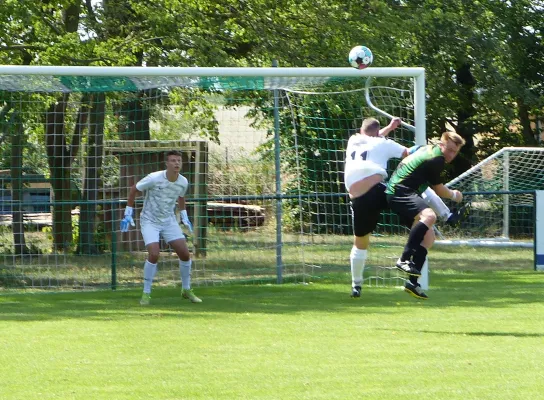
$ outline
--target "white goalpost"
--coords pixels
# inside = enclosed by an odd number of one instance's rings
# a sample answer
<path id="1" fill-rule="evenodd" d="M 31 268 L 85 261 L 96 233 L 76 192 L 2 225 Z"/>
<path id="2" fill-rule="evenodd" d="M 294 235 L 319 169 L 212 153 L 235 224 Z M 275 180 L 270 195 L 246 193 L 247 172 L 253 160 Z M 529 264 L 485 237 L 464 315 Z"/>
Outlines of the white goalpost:
<path id="1" fill-rule="evenodd" d="M 535 196 L 536 209 L 535 222 L 536 228 L 534 244 L 535 254 L 534 253 L 535 261 L 535 270 L 540 271 L 544 271 L 544 190 L 537 190 Z"/>
<path id="2" fill-rule="evenodd" d="M 404 122 L 395 139 L 406 145 L 426 143 L 425 122 L 425 73 L 423 68 L 276 68 L 124 67 L 0 66 L 0 98 L 4 125 L 20 133 L 9 144 L 12 157 L 19 165 L 5 182 L 16 182 L 5 197 L 5 223 L 13 234 L 14 252 L 2 255 L 0 278 L 27 287 L 89 287 L 138 283 L 139 273 L 133 272 L 140 262 L 142 246 L 138 232 L 120 233 L 117 227 L 128 185 L 160 166 L 163 150 L 177 146 L 184 151 L 185 174 L 193 185 L 188 200 L 196 231 L 191 239 L 194 249 L 194 284 L 218 284 L 229 280 L 264 281 L 308 280 L 323 274 L 349 271 L 350 211 L 341 179 L 344 151 L 350 131 L 357 129 L 362 119 L 377 113 L 383 120 L 399 115 Z M 375 286 L 397 284 L 403 277 L 396 273 L 393 260 L 374 259 L 364 281 Z M 46 210 L 39 223 L 29 210 L 39 204 L 29 195 L 24 167 L 43 177 L 44 184 L 50 191 L 50 200 L 40 203 Z M 166 283 L 178 280 L 176 261 L 165 245 L 158 278 Z M 381 234 L 405 234 L 393 215 L 384 215 L 379 228 Z M 83 277 L 74 253 L 92 255 L 99 266 Z M 426 267 L 421 286 L 429 287 Z M 16 255 L 20 249 L 26 257 Z"/>
<path id="3" fill-rule="evenodd" d="M 467 200 L 471 206 L 471 223 L 466 225 L 463 232 L 450 232 L 449 235 L 464 234 L 464 243 L 471 243 L 476 246 L 483 245 L 502 247 L 533 247 L 533 236 L 527 227 L 533 222 L 534 212 L 538 203 L 535 200 L 535 191 L 544 189 L 544 180 L 542 173 L 544 166 L 544 148 L 532 147 L 506 147 L 485 159 L 447 184 L 449 187 L 457 189 L 467 194 Z M 455 240 L 440 242 L 444 244 L 455 244 Z"/>
<path id="4" fill-rule="evenodd" d="M 542 239 L 544 235 L 541 217 L 544 207 L 544 202 L 541 194 L 544 189 L 544 147 L 505 147 L 482 161 L 447 184 L 451 188 L 458 189 L 464 193 L 465 202 L 470 205 L 470 212 L 466 220 L 457 229 L 445 228 L 441 232 L 442 238 L 436 242 L 437 245 L 452 246 L 510 248 L 534 248 L 534 270 L 541 270 L 543 262 L 542 257 L 543 248 Z"/>

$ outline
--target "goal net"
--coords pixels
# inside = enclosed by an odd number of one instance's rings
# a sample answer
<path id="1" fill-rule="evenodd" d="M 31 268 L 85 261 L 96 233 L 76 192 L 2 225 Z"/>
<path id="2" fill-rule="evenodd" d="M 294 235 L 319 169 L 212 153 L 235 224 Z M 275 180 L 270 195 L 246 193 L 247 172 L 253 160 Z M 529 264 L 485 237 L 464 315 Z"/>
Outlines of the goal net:
<path id="1" fill-rule="evenodd" d="M 446 185 L 464 192 L 464 202 L 470 205 L 470 212 L 465 220 L 456 228 L 442 228 L 442 238 L 436 243 L 453 245 L 466 244 L 478 246 L 515 247 L 533 247 L 535 232 L 535 191 L 544 189 L 544 148 L 525 148 L 507 147 L 490 156 Z"/>
<path id="2" fill-rule="evenodd" d="M 164 152 L 174 149 L 182 151 L 182 174 L 188 178 L 187 209 L 195 230 L 188 238 L 193 260 L 193 284 L 221 284 L 228 281 L 269 282 L 304 282 L 336 274 L 344 277 L 349 285 L 349 255 L 352 244 L 351 212 L 343 183 L 344 150 L 350 135 L 358 130 L 363 118 L 374 116 L 387 125 L 389 116 L 400 116 L 404 123 L 392 136 L 405 145 L 425 142 L 424 74 L 421 68 L 371 68 L 361 71 L 349 68 L 115 68 L 87 67 L 5 67 L 0 67 L 0 113 L 2 164 L 0 175 L 0 231 L 0 287 L 73 288 L 113 287 L 141 285 L 145 248 L 138 228 L 142 199 L 136 200 L 136 227 L 125 234 L 118 231 L 129 187 L 149 173 L 164 169 Z M 406 233 L 394 215 L 383 214 L 373 242 L 365 278 L 368 284 L 391 285 L 401 282 L 393 266 L 404 241 L 393 236 Z M 177 258 L 166 243 L 162 243 L 156 283 L 166 285 L 180 282 Z"/>

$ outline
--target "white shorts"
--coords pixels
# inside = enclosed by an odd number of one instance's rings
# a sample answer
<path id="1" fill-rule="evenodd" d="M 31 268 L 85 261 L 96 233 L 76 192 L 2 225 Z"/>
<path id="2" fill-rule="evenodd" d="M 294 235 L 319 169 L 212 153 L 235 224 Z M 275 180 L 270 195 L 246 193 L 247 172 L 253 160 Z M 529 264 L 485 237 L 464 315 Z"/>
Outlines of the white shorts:
<path id="1" fill-rule="evenodd" d="M 143 236 L 145 247 L 152 243 L 158 243 L 161 235 L 167 244 L 175 240 L 182 239 L 187 239 L 183 233 L 179 224 L 174 220 L 171 222 L 160 225 L 155 224 L 141 219 L 140 223 L 142 236 Z"/>

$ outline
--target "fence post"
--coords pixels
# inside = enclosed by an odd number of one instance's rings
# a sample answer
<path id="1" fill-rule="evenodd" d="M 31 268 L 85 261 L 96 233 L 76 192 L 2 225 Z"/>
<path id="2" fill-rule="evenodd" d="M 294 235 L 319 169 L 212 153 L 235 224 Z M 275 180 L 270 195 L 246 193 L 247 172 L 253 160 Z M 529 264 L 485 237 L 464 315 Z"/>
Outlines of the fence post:
<path id="1" fill-rule="evenodd" d="M 111 202 L 112 218 L 112 227 L 111 232 L 112 230 L 111 241 L 111 289 L 116 291 L 117 285 L 117 275 L 116 252 L 116 246 L 117 242 L 116 231 L 116 217 L 118 214 L 116 205 L 114 201 Z"/>
<path id="2" fill-rule="evenodd" d="M 423 266 L 421 272 L 421 276 L 418 280 L 419 284 L 420 284 L 422 289 L 424 290 L 428 290 L 429 288 L 429 266 L 428 258 L 426 258 Z"/>
<path id="3" fill-rule="evenodd" d="M 544 190 L 536 190 L 535 193 L 535 223 L 534 246 L 534 255 L 535 265 L 534 267 L 535 271 L 544 271 Z"/>
<path id="4" fill-rule="evenodd" d="M 283 272 L 282 249 L 282 199 L 280 198 L 281 194 L 281 173 L 280 150 L 281 145 L 280 138 L 279 102 L 279 89 L 273 89 L 274 97 L 274 138 L 275 160 L 275 172 L 276 194 L 278 197 L 276 201 L 276 260 L 277 282 L 279 284 L 283 283 Z M 278 67 L 278 61 L 273 59 L 272 64 L 273 67 Z"/>

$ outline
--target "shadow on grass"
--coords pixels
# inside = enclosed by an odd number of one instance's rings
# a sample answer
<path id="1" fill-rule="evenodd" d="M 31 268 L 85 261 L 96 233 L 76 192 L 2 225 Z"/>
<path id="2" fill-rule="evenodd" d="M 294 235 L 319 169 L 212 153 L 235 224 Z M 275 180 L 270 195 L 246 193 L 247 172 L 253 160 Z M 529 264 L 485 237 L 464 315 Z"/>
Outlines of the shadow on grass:
<path id="1" fill-rule="evenodd" d="M 431 275 L 431 288 L 428 292 L 430 299 L 425 301 L 414 299 L 399 288 L 364 288 L 362 297 L 356 300 L 349 297 L 350 287 L 348 279 L 341 279 L 345 282 L 340 284 L 337 277 L 307 285 L 286 283 L 282 285 L 231 285 L 195 288 L 196 293 L 205 301 L 198 305 L 181 299 L 178 288 L 154 288 L 151 306 L 142 308 L 139 304 L 140 290 L 51 293 L 20 293 L 0 295 L 0 321 L 25 321 L 67 319 L 96 319 L 109 320 L 133 318 L 220 318 L 222 314 L 228 315 L 241 313 L 290 314 L 312 312 L 351 312 L 365 314 L 406 313 L 422 307 L 444 309 L 451 307 L 506 308 L 516 305 L 542 303 L 541 295 L 544 291 L 544 274 L 524 272 L 506 272 L 456 273 L 438 272 Z"/>
<path id="2" fill-rule="evenodd" d="M 450 335 L 471 336 L 494 337 L 516 337 L 520 338 L 531 337 L 544 337 L 544 333 L 537 333 L 515 332 L 452 332 L 432 331 L 420 330 L 422 331 L 415 331 L 420 333 L 439 334 Z"/>
<path id="3" fill-rule="evenodd" d="M 405 330 L 405 332 L 416 334 L 421 333 L 425 334 L 442 335 L 466 336 L 485 337 L 510 337 L 525 338 L 540 337 L 544 337 L 544 333 L 513 332 L 481 331 L 474 332 L 456 331 L 446 331 L 424 330 Z M 380 330 L 392 332 L 396 332 L 398 330 L 388 329 L 378 329 Z"/>

